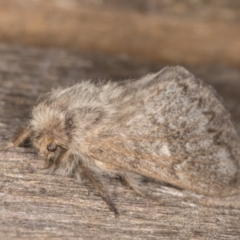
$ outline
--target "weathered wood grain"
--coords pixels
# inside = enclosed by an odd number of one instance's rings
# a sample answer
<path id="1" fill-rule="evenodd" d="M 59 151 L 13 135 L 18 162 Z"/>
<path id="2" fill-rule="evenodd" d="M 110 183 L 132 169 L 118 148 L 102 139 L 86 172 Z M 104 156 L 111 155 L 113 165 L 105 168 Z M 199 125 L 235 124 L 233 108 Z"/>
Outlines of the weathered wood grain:
<path id="1" fill-rule="evenodd" d="M 154 183 L 146 183 L 161 196 L 161 203 L 153 202 L 138 196 L 129 188 L 116 181 L 111 182 L 112 195 L 120 213 L 120 218 L 116 219 L 92 187 L 87 182 L 81 185 L 76 183 L 74 179 L 57 176 L 42 175 L 38 170 L 42 165 L 34 150 L 29 148 L 19 148 L 0 153 L 0 239 L 124 239 L 239 239 L 240 235 L 239 223 L 240 215 L 240 196 L 231 207 L 206 207 L 181 198 L 181 192 L 162 187 Z M 132 78 L 161 69 L 163 66 L 134 61 L 129 58 L 119 56 L 113 57 L 87 53 L 77 53 L 51 49 L 46 50 L 9 45 L 0 45 L 0 144 L 6 141 L 17 127 L 27 116 L 38 95 L 54 86 L 66 85 L 86 79 L 109 79 Z M 235 68 L 200 66 L 190 70 L 194 73 L 213 85 L 225 99 L 226 105 L 232 113 L 238 129 L 240 129 L 240 111 L 239 107 L 240 97 L 239 93 L 240 85 L 240 70 Z"/>

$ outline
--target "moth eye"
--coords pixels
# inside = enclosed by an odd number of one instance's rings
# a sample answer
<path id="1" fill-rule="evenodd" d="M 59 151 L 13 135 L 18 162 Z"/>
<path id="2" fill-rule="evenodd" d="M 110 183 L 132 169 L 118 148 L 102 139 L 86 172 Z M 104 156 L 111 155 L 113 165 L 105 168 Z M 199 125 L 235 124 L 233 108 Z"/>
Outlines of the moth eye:
<path id="1" fill-rule="evenodd" d="M 57 145 L 53 143 L 51 143 L 47 145 L 47 150 L 51 152 L 52 152 L 56 151 L 57 147 Z"/>

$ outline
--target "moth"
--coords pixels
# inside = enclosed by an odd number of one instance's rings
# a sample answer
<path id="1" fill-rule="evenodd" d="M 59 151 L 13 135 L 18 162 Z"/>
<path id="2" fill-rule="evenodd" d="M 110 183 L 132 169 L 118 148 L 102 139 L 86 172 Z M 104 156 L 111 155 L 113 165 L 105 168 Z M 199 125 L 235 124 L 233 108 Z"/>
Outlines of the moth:
<path id="1" fill-rule="evenodd" d="M 179 188 L 207 196 L 226 196 L 236 194 L 239 190 L 239 182 L 240 140 L 231 118 L 214 89 L 204 83 L 182 67 L 167 67 L 157 73 L 148 75 L 133 81 L 94 83 L 90 81 L 85 81 L 66 88 L 57 88 L 39 97 L 37 105 L 33 108 L 30 118 L 12 140 L 1 149 L 4 150 L 18 146 L 28 138 L 39 152 L 39 156 L 44 159 L 46 172 L 50 174 L 59 174 L 65 176 L 74 176 L 78 179 L 87 178 L 96 189 L 112 211 L 118 217 L 118 210 L 109 195 L 105 179 L 119 177 L 123 178 L 139 195 L 146 196 L 141 180 L 147 178 L 166 183 Z"/>

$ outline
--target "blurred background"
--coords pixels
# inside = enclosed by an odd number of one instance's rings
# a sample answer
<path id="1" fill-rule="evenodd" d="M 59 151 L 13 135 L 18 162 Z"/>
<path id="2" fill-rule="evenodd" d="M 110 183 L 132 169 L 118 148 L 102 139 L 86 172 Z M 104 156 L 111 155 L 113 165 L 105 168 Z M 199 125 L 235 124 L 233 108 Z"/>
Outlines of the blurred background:
<path id="1" fill-rule="evenodd" d="M 175 0 L 0 0 L 0 42 L 22 44 L 32 46 L 63 48 L 78 51 L 91 51 L 107 54 L 121 54 L 136 59 L 141 59 L 156 63 L 189 65 L 206 64 L 220 64 L 236 66 L 240 66 L 240 0 L 185 0 L 181 1 Z"/>

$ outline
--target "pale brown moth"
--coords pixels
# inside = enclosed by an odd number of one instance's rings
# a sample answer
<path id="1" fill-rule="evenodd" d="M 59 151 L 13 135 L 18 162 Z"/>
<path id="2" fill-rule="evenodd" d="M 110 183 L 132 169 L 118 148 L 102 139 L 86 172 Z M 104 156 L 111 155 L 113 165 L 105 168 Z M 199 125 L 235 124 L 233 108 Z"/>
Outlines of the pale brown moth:
<path id="1" fill-rule="evenodd" d="M 88 81 L 84 81 L 73 86 L 65 88 L 59 88 L 41 96 L 32 111 L 30 119 L 12 141 L 1 149 L 4 150 L 18 146 L 29 138 L 46 163 L 46 171 L 51 174 L 58 174 L 66 176 L 74 175 L 77 179 L 86 178 L 91 182 L 117 217 L 118 212 L 108 193 L 104 178 L 109 177 L 123 177 L 131 187 L 142 196 L 147 195 L 142 187 L 141 179 L 145 177 L 167 183 L 173 186 L 207 196 L 225 196 L 232 195 L 239 191 L 239 182 L 240 140 L 229 114 L 213 89 L 195 77 L 185 69 L 181 67 L 168 67 L 155 74 L 151 74 L 134 81 L 99 83 L 95 84 Z"/>

